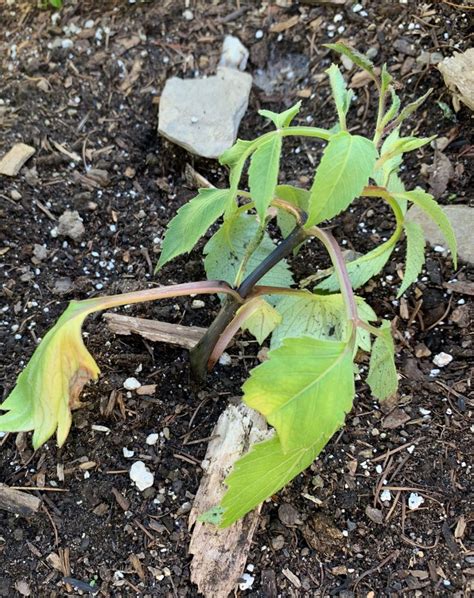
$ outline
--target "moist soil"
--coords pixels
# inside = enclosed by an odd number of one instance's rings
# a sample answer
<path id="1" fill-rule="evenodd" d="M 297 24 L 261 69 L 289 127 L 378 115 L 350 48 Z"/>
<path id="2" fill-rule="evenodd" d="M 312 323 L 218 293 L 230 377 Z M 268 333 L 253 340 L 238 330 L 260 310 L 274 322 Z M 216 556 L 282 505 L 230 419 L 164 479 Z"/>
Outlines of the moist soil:
<path id="1" fill-rule="evenodd" d="M 0 102 L 1 155 L 21 140 L 37 150 L 17 176 L 0 178 L 1 342 L 0 398 L 5 398 L 36 345 L 70 300 L 204 278 L 200 247 L 153 275 L 166 223 L 196 191 L 184 173 L 188 164 L 218 187 L 226 185 L 226 174 L 216 161 L 200 160 L 156 135 L 159 95 L 167 77 L 211 74 L 215 70 L 224 34 L 237 34 L 250 50 L 249 70 L 256 80 L 239 134 L 244 140 L 266 131 L 257 109 L 281 110 L 303 99 L 300 122 L 329 127 L 335 122 L 325 70 L 333 57 L 323 44 L 342 38 L 371 55 L 377 65 L 387 62 L 396 79 L 404 104 L 433 88 L 433 94 L 404 130 L 448 139 L 443 154 L 453 165 L 438 192 L 441 203 L 468 204 L 473 198 L 468 175 L 472 166 L 471 112 L 465 107 L 455 114 L 439 71 L 427 58 L 469 47 L 470 13 L 454 3 L 366 2 L 359 6 L 341 2 L 199 2 L 66 1 L 60 13 L 39 9 L 34 2 L 0 2 L 1 91 Z M 400 383 L 399 396 L 380 407 L 371 397 L 363 379 L 357 382 L 357 397 L 344 429 L 334 437 L 315 464 L 264 505 L 248 559 L 248 572 L 256 579 L 240 596 L 467 596 L 472 588 L 474 568 L 472 481 L 472 339 L 469 335 L 472 272 L 462 262 L 456 271 L 446 252 L 430 250 L 423 274 L 404 299 L 396 300 L 404 252 L 403 243 L 381 276 L 360 291 L 381 317 L 394 318 Z M 28 433 L 0 437 L 0 481 L 6 485 L 28 489 L 43 500 L 39 513 L 28 519 L 0 510 L 0 596 L 76 596 L 96 592 L 102 596 L 198 596 L 189 574 L 187 514 L 203 473 L 200 466 L 215 421 L 257 362 L 257 344 L 244 334 L 229 350 L 231 365 L 218 365 L 200 389 L 191 379 L 187 352 L 138 338 L 113 336 L 99 314 L 86 322 L 87 345 L 101 368 L 100 380 L 82 393 L 86 406 L 75 413 L 70 438 L 61 450 L 52 440 L 34 454 Z M 390 234 L 394 222 L 380 202 L 358 201 L 352 211 L 338 219 L 333 234 L 351 250 L 366 251 Z M 191 325 L 209 325 L 219 306 L 217 298 L 205 298 L 200 310 L 184 299 L 138 306 L 123 313 Z M 316 142 L 293 139 L 286 144 L 281 180 L 308 187 L 322 148 Z M 346 72 L 358 87 L 349 122 L 351 130 L 366 134 L 373 127 L 373 88 L 354 71 Z M 427 146 L 411 155 L 402 176 L 408 187 L 436 185 L 429 173 L 434 159 L 433 147 Z M 79 211 L 86 231 L 80 241 L 55 235 L 58 217 L 67 209 Z M 304 277 L 329 264 L 316 245 L 292 260 L 296 272 Z M 154 486 L 140 493 L 129 479 L 130 464 L 139 458 L 156 474 Z M 143 397 L 124 389 L 124 381 L 131 376 L 157 388 Z M 443 351 L 454 358 L 444 369 L 433 365 L 433 357 Z M 456 278 L 459 292 L 448 294 L 444 285 Z M 423 500 L 418 509 L 409 509 L 414 492 Z M 159 435 L 155 445 L 145 443 L 151 432 Z M 123 448 L 135 453 L 125 458 Z"/>

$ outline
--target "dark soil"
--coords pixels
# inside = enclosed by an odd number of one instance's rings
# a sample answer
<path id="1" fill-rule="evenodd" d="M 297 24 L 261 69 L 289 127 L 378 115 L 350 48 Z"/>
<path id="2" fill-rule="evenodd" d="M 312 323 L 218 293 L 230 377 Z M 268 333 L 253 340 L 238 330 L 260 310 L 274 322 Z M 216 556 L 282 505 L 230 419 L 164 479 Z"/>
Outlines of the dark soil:
<path id="1" fill-rule="evenodd" d="M 0 1 L 0 155 L 20 140 L 35 147 L 37 152 L 15 178 L 0 178 L 0 269 L 2 288 L 0 399 L 6 397 L 38 342 L 71 299 L 142 288 L 154 280 L 153 271 L 166 223 L 194 192 L 183 176 L 187 162 L 217 185 L 225 185 L 225 173 L 216 162 L 196 159 L 156 135 L 157 111 L 161 89 L 169 76 L 214 72 L 224 33 L 236 33 L 252 52 L 248 70 L 254 74 L 292 54 L 295 66 L 292 80 L 281 78 L 270 91 L 255 87 L 239 135 L 247 139 L 264 130 L 265 122 L 255 114 L 262 107 L 280 111 L 304 97 L 301 121 L 330 127 L 335 119 L 324 72 L 333 57 L 321 44 L 343 37 L 364 52 L 370 48 L 377 66 L 387 61 L 398 82 L 404 104 L 433 87 L 435 92 L 406 128 L 451 139 L 444 152 L 455 169 L 440 202 L 467 203 L 473 199 L 469 178 L 472 167 L 471 113 L 465 108 L 447 117 L 438 102 L 451 103 L 437 68 L 416 61 L 423 51 L 446 54 L 469 47 L 470 13 L 447 3 L 363 2 L 365 13 L 337 3 L 295 2 L 189 2 L 193 20 L 184 19 L 185 0 L 143 2 L 67 0 L 57 19 L 31 2 L 18 0 L 13 6 Z M 378 281 L 371 282 L 362 293 L 381 316 L 397 319 L 397 357 L 401 380 L 398 404 L 377 405 L 362 381 L 345 429 L 335 437 L 316 463 L 264 507 L 248 562 L 256 579 L 248 596 L 468 596 L 473 583 L 474 565 L 472 481 L 472 343 L 468 295 L 447 293 L 443 285 L 454 278 L 467 282 L 472 274 L 463 263 L 455 273 L 451 260 L 436 252 L 429 254 L 424 275 L 405 301 L 395 301 L 401 263 L 394 259 Z M 77 596 L 94 588 L 103 596 L 197 596 L 189 577 L 187 511 L 198 486 L 208 437 L 228 398 L 239 394 L 248 370 L 255 364 L 256 345 L 243 336 L 230 351 L 233 364 L 216 368 L 200 391 L 191 383 L 187 352 L 133 338 L 112 336 L 100 316 L 87 320 L 88 346 L 102 369 L 101 379 L 83 394 L 88 407 L 77 412 L 67 444 L 59 451 L 53 440 L 33 454 L 28 434 L 1 437 L 0 481 L 10 486 L 48 489 L 30 491 L 43 499 L 41 512 L 29 520 L 0 511 L 0 596 Z M 341 218 L 333 233 L 356 250 L 366 250 L 390 232 L 393 221 L 380 205 L 360 200 L 352 213 Z M 187 324 L 208 325 L 218 307 L 218 299 L 209 298 L 205 309 L 193 310 L 188 299 L 137 307 L 127 313 Z M 288 142 L 282 179 L 308 186 L 320 149 L 306 140 Z M 204 278 L 199 250 L 165 268 L 154 282 L 161 284 Z M 81 243 L 50 235 L 65 209 L 78 210 L 87 229 Z M 367 85 L 359 87 L 350 122 L 359 133 L 373 125 L 372 89 Z M 132 461 L 122 455 L 125 446 L 155 472 L 155 486 L 142 493 L 132 486 L 128 473 Z M 408 186 L 428 185 L 425 174 L 434 157 L 429 145 L 411 157 L 403 176 Z M 294 260 L 297 272 L 306 275 L 325 265 L 318 252 L 307 252 Z M 130 376 L 157 387 L 153 396 L 140 397 L 123 389 L 123 381 Z M 455 359 L 436 375 L 432 359 L 442 350 Z M 281 33 L 271 33 L 271 26 L 296 16 L 300 19 Z M 416 511 L 407 507 L 410 494 L 416 491 L 425 501 Z M 156 446 L 144 442 L 152 431 L 161 435 Z M 389 487 L 392 500 L 383 502 L 380 493 Z M 72 39 L 73 47 L 63 48 L 57 40 Z M 38 257 L 37 244 L 47 248 L 46 256 Z M 95 169 L 95 179 L 85 178 L 87 168 Z"/>

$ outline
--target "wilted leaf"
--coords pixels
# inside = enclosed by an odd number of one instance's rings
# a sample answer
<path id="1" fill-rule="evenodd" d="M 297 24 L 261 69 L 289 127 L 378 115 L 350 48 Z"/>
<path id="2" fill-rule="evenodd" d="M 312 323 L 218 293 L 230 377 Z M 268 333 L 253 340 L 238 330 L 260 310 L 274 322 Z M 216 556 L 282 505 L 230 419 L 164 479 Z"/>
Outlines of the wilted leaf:
<path id="1" fill-rule="evenodd" d="M 19 376 L 16 385 L 0 409 L 8 412 L 0 417 L 0 430 L 13 432 L 34 430 L 33 437 L 33 445 L 35 449 L 42 445 L 57 431 L 58 446 L 62 446 L 69 432 L 71 421 L 71 410 L 79 405 L 78 397 L 85 383 L 98 377 L 99 368 L 83 343 L 81 332 L 81 326 L 86 316 L 94 310 L 80 302 L 72 302 L 55 325 L 46 335 L 35 351 L 27 366 Z"/>

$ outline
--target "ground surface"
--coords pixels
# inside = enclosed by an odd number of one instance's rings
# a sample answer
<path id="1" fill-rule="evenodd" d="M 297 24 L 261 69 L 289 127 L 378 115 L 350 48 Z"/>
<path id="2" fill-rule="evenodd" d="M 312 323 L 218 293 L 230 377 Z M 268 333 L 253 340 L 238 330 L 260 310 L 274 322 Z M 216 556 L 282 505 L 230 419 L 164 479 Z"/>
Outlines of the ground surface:
<path id="1" fill-rule="evenodd" d="M 184 180 L 186 162 L 220 186 L 226 175 L 217 163 L 197 160 L 155 135 L 160 90 L 168 76 L 213 72 L 224 33 L 235 33 L 252 51 L 248 70 L 283 69 L 290 55 L 292 78 L 281 76 L 263 89 L 254 87 L 240 135 L 245 139 L 264 129 L 257 108 L 280 110 L 305 97 L 301 120 L 328 127 L 335 120 L 323 72 L 331 58 L 321 44 L 341 37 L 393 67 L 404 103 L 434 87 L 434 94 L 407 127 L 451 140 L 444 152 L 455 169 L 440 202 L 469 203 L 470 115 L 465 108 L 454 117 L 441 108 L 451 102 L 436 67 L 416 62 L 423 51 L 446 54 L 468 47 L 469 21 L 464 11 L 444 3 L 366 2 L 359 13 L 340 3 L 280 2 L 273 6 L 250 2 L 189 2 L 193 19 L 183 18 L 184 0 L 140 3 L 68 1 L 56 20 L 30 2 L 0 3 L 0 105 L 1 155 L 18 140 L 35 146 L 36 154 L 15 178 L 0 178 L 1 373 L 0 398 L 6 396 L 23 364 L 70 299 L 140 288 L 151 282 L 165 223 L 194 191 Z M 263 508 L 261 521 L 249 559 L 256 580 L 248 596 L 467 596 L 474 569 L 472 534 L 472 390 L 470 384 L 473 347 L 469 332 L 468 294 L 447 295 L 443 286 L 448 280 L 469 281 L 469 272 L 463 263 L 455 273 L 448 257 L 432 252 L 422 279 L 403 302 L 395 302 L 399 265 L 394 259 L 379 282 L 371 283 L 363 293 L 379 314 L 397 319 L 398 362 L 402 376 L 399 403 L 380 410 L 360 381 L 356 401 L 344 431 L 333 440 L 316 463 Z M 217 368 L 201 391 L 191 386 L 186 352 L 109 334 L 100 316 L 87 321 L 88 345 L 103 371 L 99 383 L 84 392 L 88 407 L 76 413 L 70 439 L 61 451 L 53 441 L 33 455 L 29 437 L 8 435 L 0 439 L 0 481 L 14 487 L 47 487 L 50 492 L 31 491 L 44 499 L 44 508 L 30 521 L 0 511 L 0 596 L 75 596 L 93 586 L 104 596 L 196 596 L 189 578 L 187 510 L 199 483 L 206 440 L 228 397 L 238 395 L 247 370 L 255 363 L 256 346 L 252 343 L 234 345 L 231 366 Z M 360 202 L 351 215 L 341 218 L 333 234 L 361 251 L 389 233 L 393 222 L 381 206 Z M 206 309 L 193 310 L 187 300 L 138 307 L 129 313 L 188 324 L 207 325 L 218 307 L 216 299 L 206 299 Z M 288 143 L 283 174 L 286 181 L 307 185 L 320 151 L 313 143 Z M 155 487 L 142 493 L 132 487 L 122 447 L 132 450 L 155 471 Z M 160 284 L 203 278 L 199 252 L 164 269 L 157 280 Z M 86 225 L 82 243 L 50 235 L 66 208 L 78 210 Z M 350 121 L 355 131 L 365 132 L 371 125 L 370 87 L 359 86 Z M 434 159 L 429 147 L 410 159 L 404 178 L 408 186 L 428 185 L 426 169 Z M 153 396 L 138 397 L 122 389 L 129 375 L 158 386 Z M 306 253 L 294 266 L 308 275 L 320 264 L 318 254 Z M 442 350 L 454 356 L 452 363 L 434 376 L 432 358 Z M 408 510 L 407 501 L 413 491 L 425 499 L 418 511 Z M 158 444 L 149 447 L 144 440 L 152 431 L 161 434 Z M 381 503 L 381 491 L 390 488 L 391 499 Z M 63 584 L 64 576 L 76 578 L 75 587 Z M 72 39 L 72 47 L 61 47 L 63 39 Z"/>

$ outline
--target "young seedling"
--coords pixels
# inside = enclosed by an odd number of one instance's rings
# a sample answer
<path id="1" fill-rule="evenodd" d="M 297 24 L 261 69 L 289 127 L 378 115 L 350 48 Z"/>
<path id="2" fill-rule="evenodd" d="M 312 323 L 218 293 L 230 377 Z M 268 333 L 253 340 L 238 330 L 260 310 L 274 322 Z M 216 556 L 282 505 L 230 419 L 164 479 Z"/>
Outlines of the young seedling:
<path id="1" fill-rule="evenodd" d="M 379 76 L 368 58 L 339 43 L 327 47 L 346 55 L 372 77 L 379 96 L 377 121 L 372 139 L 350 133 L 346 121 L 353 93 L 348 90 L 339 68 L 333 65 L 327 70 L 339 120 L 331 129 L 293 125 L 300 103 L 280 114 L 264 110 L 259 113 L 272 121 L 276 128 L 253 140 L 239 141 L 221 156 L 220 162 L 229 168 L 229 187 L 201 189 L 198 195 L 181 208 L 168 225 L 157 270 L 176 257 L 191 251 L 208 229 L 221 218 L 221 225 L 204 247 L 204 264 L 209 280 L 144 290 L 115 296 L 73 302 L 41 342 L 8 398 L 0 407 L 6 413 L 0 417 L 0 431 L 33 431 L 33 445 L 36 450 L 56 432 L 59 447 L 65 442 L 71 425 L 71 410 L 79 405 L 78 396 L 86 381 L 97 378 L 100 369 L 82 342 L 81 327 L 87 314 L 117 306 L 191 294 L 216 293 L 222 298 L 222 308 L 198 345 L 191 352 L 192 370 L 201 379 L 211 369 L 238 330 L 247 330 L 261 343 L 271 336 L 268 360 L 253 369 L 243 387 L 243 402 L 264 415 L 274 430 L 273 438 L 257 444 L 238 462 L 226 480 L 227 491 L 220 505 L 203 517 L 222 526 L 230 525 L 280 489 L 313 462 L 335 432 L 341 427 L 354 399 L 354 356 L 359 349 L 371 353 L 367 382 L 374 396 L 383 401 L 397 390 L 397 375 L 394 363 L 394 345 L 388 320 L 376 327 L 372 324 L 377 318 L 370 306 L 353 292 L 382 270 L 403 233 L 407 239 L 406 264 L 399 296 L 417 279 L 424 262 L 424 235 L 419 225 L 406 219 L 407 203 L 414 203 L 426 212 L 443 231 L 456 265 L 456 241 L 449 221 L 434 199 L 422 189 L 406 190 L 398 174 L 405 153 L 426 145 L 432 138 L 403 137 L 400 132 L 403 121 L 423 102 L 427 95 L 400 110 L 400 101 L 384 65 Z M 346 263 L 337 241 L 324 223 L 347 209 L 358 196 L 386 202 L 395 216 L 395 230 L 388 240 L 361 257 Z M 278 184 L 283 139 L 294 136 L 318 139 L 326 144 L 310 190 Z M 286 259 L 305 243 L 320 242 L 330 255 L 332 270 L 318 270 L 304 281 L 296 282 Z M 282 237 L 277 245 L 269 234 L 268 227 L 275 218 Z M 241 188 L 240 181 L 248 162 L 248 191 Z"/>

